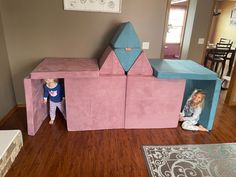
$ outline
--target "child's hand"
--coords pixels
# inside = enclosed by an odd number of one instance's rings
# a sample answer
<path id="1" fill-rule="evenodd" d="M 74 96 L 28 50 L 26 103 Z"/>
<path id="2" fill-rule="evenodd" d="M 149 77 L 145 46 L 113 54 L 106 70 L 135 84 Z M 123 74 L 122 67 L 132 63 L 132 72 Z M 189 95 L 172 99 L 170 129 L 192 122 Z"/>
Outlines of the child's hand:
<path id="1" fill-rule="evenodd" d="M 181 112 L 179 115 L 179 121 L 182 122 L 184 121 L 183 116 L 183 114 Z"/>
<path id="2" fill-rule="evenodd" d="M 47 102 L 47 97 L 44 97 L 43 99 L 43 103 L 46 104 Z"/>

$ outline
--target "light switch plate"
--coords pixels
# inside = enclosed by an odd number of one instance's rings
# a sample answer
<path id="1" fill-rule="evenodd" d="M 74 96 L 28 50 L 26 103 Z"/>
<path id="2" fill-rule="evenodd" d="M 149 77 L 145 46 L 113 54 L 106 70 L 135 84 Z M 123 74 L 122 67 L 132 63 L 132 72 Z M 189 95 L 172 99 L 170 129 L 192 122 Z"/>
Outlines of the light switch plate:
<path id="1" fill-rule="evenodd" d="M 142 42 L 142 49 L 149 49 L 149 42 Z"/>
<path id="2" fill-rule="evenodd" d="M 206 39 L 203 38 L 199 38 L 198 40 L 198 44 L 204 44 L 204 40 Z"/>

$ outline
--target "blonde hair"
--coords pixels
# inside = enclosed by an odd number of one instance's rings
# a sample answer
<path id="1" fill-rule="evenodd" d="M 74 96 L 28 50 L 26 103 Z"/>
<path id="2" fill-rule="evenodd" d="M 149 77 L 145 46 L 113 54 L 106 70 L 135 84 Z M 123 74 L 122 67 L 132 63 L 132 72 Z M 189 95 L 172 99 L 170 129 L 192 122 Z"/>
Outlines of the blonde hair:
<path id="1" fill-rule="evenodd" d="M 58 82 L 58 79 L 52 78 L 46 78 L 48 79 L 43 79 L 44 83 L 46 83 L 46 80 L 50 79 L 54 81 L 52 82 Z"/>
<path id="2" fill-rule="evenodd" d="M 206 94 L 203 90 L 199 89 L 195 89 L 188 100 L 192 106 L 197 107 L 198 106 L 202 108 L 204 107 Z M 194 102 L 192 102 L 193 96 L 198 95 L 196 94 L 201 94 L 202 95 L 202 99 L 200 103 L 199 104 L 194 106 L 192 103 Z"/>

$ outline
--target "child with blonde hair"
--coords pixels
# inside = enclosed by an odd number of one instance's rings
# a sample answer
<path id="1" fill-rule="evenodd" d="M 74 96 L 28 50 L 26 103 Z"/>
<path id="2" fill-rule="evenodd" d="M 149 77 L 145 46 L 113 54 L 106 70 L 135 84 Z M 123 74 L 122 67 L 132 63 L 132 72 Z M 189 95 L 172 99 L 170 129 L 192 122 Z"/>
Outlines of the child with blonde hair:
<path id="1" fill-rule="evenodd" d="M 56 115 L 56 109 L 58 108 L 61 112 L 63 115 L 65 119 L 66 117 L 64 103 L 64 90 L 62 85 L 58 83 L 58 80 L 56 79 L 44 79 L 45 83 L 46 83 L 44 86 L 44 101 L 45 105 L 48 101 L 48 97 L 50 101 L 49 105 L 49 109 L 50 119 L 49 124 L 53 125 Z"/>
<path id="2" fill-rule="evenodd" d="M 184 123 L 182 123 L 182 128 L 186 130 L 199 131 L 207 131 L 208 133 L 208 129 L 207 129 L 201 125 L 198 125 L 198 120 L 199 122 L 200 115 L 204 106 L 204 103 L 206 95 L 203 91 L 199 89 L 200 90 L 195 90 L 187 101 L 184 107 L 182 112 L 180 114 L 180 118 L 179 120 Z"/>

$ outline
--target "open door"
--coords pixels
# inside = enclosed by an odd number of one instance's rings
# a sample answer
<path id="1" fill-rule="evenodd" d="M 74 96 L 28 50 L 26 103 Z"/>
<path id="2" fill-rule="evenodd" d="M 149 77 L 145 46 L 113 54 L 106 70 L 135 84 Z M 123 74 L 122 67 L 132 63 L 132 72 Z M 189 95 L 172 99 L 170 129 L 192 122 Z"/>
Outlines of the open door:
<path id="1" fill-rule="evenodd" d="M 43 122 L 46 118 L 48 114 L 47 113 L 47 105 L 45 104 L 43 104 L 43 84 L 41 80 L 39 79 L 31 79 L 30 77 L 26 77 L 25 79 L 24 77 L 24 84 L 26 101 L 27 119 L 27 123 L 28 135 L 35 135 L 35 134 L 38 130 Z"/>
<path id="2" fill-rule="evenodd" d="M 162 48 L 162 58 L 169 59 L 179 59 L 181 58 L 180 54 L 181 54 L 183 38 L 184 34 L 186 21 L 188 6 L 188 0 L 169 0 L 167 6 L 166 25 L 163 43 Z"/>

